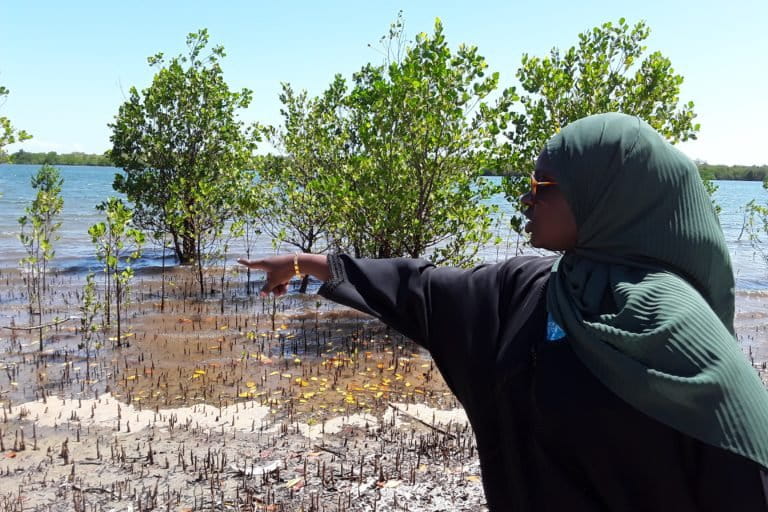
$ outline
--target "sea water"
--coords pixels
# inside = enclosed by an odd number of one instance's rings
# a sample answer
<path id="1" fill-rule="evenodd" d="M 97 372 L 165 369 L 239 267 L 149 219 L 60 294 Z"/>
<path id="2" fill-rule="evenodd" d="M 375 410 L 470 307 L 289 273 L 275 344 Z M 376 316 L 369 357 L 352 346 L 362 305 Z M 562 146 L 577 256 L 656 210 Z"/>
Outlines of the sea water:
<path id="1" fill-rule="evenodd" d="M 110 196 L 122 197 L 111 188 L 115 174 L 122 171 L 112 167 L 74 166 L 58 166 L 63 180 L 62 195 L 64 202 L 61 218 L 60 239 L 54 243 L 56 254 L 52 266 L 66 272 L 81 272 L 100 268 L 87 228 L 103 219 L 103 214 L 95 207 Z M 768 234 L 764 244 L 755 245 L 744 229 L 745 219 L 745 204 L 754 199 L 761 205 L 768 203 L 768 193 L 763 188 L 761 182 L 739 181 L 715 181 L 718 188 L 714 198 L 722 209 L 720 220 L 733 262 L 737 289 L 747 291 L 768 290 L 768 266 L 762 255 L 760 248 L 768 255 Z M 2 164 L 0 170 L 0 267 L 15 267 L 26 254 L 18 238 L 20 229 L 18 219 L 35 196 L 29 180 L 39 170 L 40 165 L 14 165 Z M 499 220 L 496 227 L 497 234 L 503 239 L 500 245 L 490 244 L 480 252 L 479 259 L 490 262 L 498 261 L 514 255 L 522 243 L 509 228 L 508 218 L 516 212 L 500 193 L 489 201 L 499 207 Z M 161 252 L 149 244 L 137 267 L 152 267 L 160 264 Z M 268 236 L 262 236 L 251 250 L 254 255 L 273 254 L 275 250 Z M 231 245 L 232 260 L 245 252 L 244 244 L 237 239 Z M 502 178 L 489 178 L 498 183 Z M 288 252 L 290 246 L 281 249 Z"/>

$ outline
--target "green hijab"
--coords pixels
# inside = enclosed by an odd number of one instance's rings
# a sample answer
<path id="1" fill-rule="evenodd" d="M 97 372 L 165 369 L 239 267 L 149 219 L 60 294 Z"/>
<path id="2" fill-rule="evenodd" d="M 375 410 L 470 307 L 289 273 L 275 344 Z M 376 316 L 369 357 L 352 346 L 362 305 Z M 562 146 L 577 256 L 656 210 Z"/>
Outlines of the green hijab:
<path id="1" fill-rule="evenodd" d="M 729 257 L 716 214 L 694 164 L 639 118 L 613 113 L 590 116 L 569 125 L 549 141 L 545 150 L 559 177 L 558 183 L 570 204 L 579 229 L 577 247 L 565 253 L 553 267 L 547 298 L 549 312 L 565 330 L 578 357 L 602 383 L 635 408 L 669 426 L 706 443 L 732 451 L 768 468 L 768 391 L 739 348 L 734 335 L 734 280 Z"/>

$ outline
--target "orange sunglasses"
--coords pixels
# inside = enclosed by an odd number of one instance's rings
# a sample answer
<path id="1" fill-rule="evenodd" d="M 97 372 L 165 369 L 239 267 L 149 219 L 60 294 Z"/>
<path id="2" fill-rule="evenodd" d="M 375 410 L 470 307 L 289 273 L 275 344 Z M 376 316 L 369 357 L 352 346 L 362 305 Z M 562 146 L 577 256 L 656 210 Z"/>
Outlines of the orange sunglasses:
<path id="1" fill-rule="evenodd" d="M 533 171 L 530 176 L 531 195 L 531 199 L 535 200 L 537 192 L 539 187 L 553 186 L 559 184 L 554 181 L 540 181 L 536 180 Z"/>

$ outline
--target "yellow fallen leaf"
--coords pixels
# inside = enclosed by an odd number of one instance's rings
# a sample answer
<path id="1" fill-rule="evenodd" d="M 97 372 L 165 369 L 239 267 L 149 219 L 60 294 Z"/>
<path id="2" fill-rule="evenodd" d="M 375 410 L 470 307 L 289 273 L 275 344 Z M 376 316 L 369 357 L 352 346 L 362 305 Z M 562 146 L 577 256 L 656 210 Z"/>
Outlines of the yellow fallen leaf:
<path id="1" fill-rule="evenodd" d="M 135 375 L 131 375 L 126 378 L 128 380 L 134 380 L 138 377 Z"/>
<path id="2" fill-rule="evenodd" d="M 246 381 L 246 387 L 251 388 L 256 387 L 256 383 L 252 381 L 248 381 L 247 383 Z"/>
<path id="3" fill-rule="evenodd" d="M 205 375 L 207 371 L 199 369 L 194 371 L 194 374 L 199 375 Z"/>
<path id="4" fill-rule="evenodd" d="M 298 488 L 303 486 L 303 478 L 301 477 L 297 477 L 286 482 L 285 487 L 288 488 Z"/>

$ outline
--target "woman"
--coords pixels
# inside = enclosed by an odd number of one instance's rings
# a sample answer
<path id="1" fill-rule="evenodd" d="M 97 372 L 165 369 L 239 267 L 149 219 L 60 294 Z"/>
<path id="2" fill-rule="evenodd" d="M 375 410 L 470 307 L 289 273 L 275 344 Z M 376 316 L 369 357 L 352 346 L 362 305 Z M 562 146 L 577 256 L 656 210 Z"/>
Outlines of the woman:
<path id="1" fill-rule="evenodd" d="M 620 114 L 601 114 L 575 121 L 550 140 L 537 162 L 530 191 L 523 197 L 532 245 L 565 253 L 560 257 L 519 257 L 467 271 L 435 267 L 423 260 L 357 260 L 344 255 L 289 255 L 242 263 L 268 272 L 264 292 L 283 293 L 292 275 L 307 271 L 325 282 L 319 293 L 330 299 L 374 315 L 428 349 L 454 393 L 463 404 L 476 434 L 486 496 L 491 510 L 646 511 L 767 511 L 765 470 L 768 466 L 768 393 L 733 338 L 734 284 L 729 258 L 718 222 L 695 165 L 638 118 Z"/>

